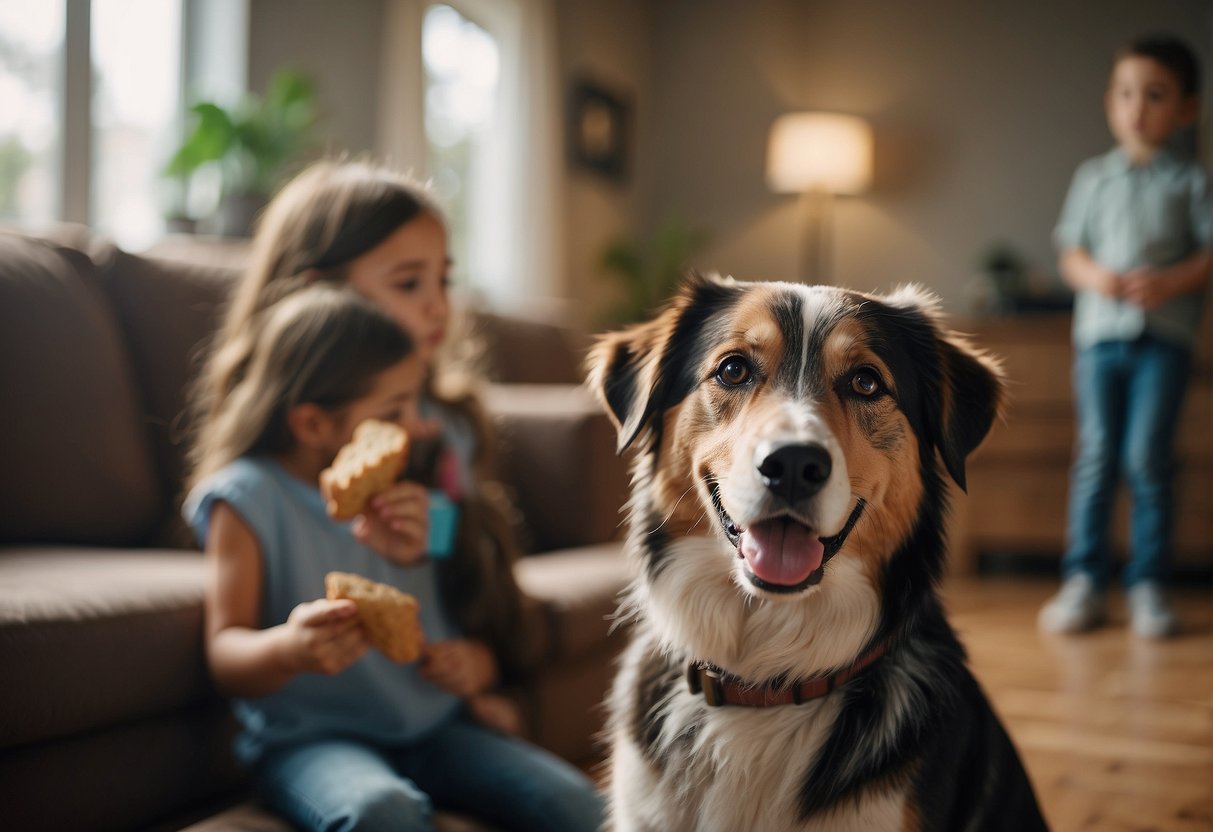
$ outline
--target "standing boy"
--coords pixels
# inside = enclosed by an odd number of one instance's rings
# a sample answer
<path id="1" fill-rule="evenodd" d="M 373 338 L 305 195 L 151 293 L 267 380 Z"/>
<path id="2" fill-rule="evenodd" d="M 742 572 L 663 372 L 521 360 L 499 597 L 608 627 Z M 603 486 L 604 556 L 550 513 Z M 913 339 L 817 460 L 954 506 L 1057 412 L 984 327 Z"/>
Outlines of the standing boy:
<path id="1" fill-rule="evenodd" d="M 1177 632 L 1179 624 L 1165 594 L 1172 535 L 1173 444 L 1210 268 L 1213 217 L 1208 176 L 1195 162 L 1180 158 L 1165 147 L 1176 132 L 1194 122 L 1199 108 L 1200 68 L 1188 46 L 1169 36 L 1149 36 L 1134 41 L 1117 53 L 1105 99 L 1107 120 L 1118 147 L 1081 164 L 1073 178 L 1055 234 L 1061 275 L 1076 292 L 1073 328 L 1075 359 L 1073 375 L 1079 444 L 1071 475 L 1066 552 L 1062 562 L 1063 582 L 1059 593 L 1041 609 L 1039 626 L 1051 632 L 1079 632 L 1099 626 L 1106 620 L 1106 591 L 1111 575 L 1109 540 L 1110 515 L 1120 472 L 1124 472 L 1132 498 L 1129 562 L 1124 573 L 1132 630 L 1143 637 L 1161 638 Z"/>

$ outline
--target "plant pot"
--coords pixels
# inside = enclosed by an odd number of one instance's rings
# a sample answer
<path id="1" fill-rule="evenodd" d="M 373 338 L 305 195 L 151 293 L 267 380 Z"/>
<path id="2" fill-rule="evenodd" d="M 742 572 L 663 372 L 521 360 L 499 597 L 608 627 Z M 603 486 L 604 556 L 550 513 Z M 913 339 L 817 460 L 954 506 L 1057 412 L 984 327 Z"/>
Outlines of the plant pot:
<path id="1" fill-rule="evenodd" d="M 259 212 L 265 207 L 267 200 L 263 195 L 251 193 L 230 194 L 222 198 L 216 211 L 217 233 L 222 236 L 233 237 L 251 237 L 254 222 Z"/>
<path id="2" fill-rule="evenodd" d="M 187 234 L 191 235 L 197 233 L 197 221 L 193 218 L 182 216 L 170 216 L 165 218 L 165 228 L 168 233 L 177 234 Z"/>

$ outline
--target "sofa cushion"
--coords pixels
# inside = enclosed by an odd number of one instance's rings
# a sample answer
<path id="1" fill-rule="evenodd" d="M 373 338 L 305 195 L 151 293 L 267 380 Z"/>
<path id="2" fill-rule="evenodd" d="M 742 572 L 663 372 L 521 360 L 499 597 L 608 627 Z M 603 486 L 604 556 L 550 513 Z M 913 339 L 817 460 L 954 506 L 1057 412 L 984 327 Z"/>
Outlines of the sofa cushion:
<path id="1" fill-rule="evenodd" d="M 560 756 L 586 765 L 603 753 L 601 742 L 605 710 L 600 706 L 615 674 L 616 658 L 629 639 L 625 628 L 621 629 L 616 614 L 621 594 L 627 585 L 629 573 L 622 542 L 556 552 L 521 559 L 514 570 L 520 586 L 528 594 L 540 600 L 549 617 L 551 641 L 542 660 L 543 670 L 528 681 L 524 704 L 530 739 Z"/>
<path id="2" fill-rule="evenodd" d="M 0 434 L 6 475 L 0 479 L 0 542 L 85 542 L 125 546 L 147 538 L 165 509 L 148 444 L 141 426 L 138 396 L 128 354 L 113 313 L 97 287 L 94 266 L 82 253 L 5 231 L 0 234 L 0 386 L 7 404 L 0 411 Z"/>
<path id="3" fill-rule="evenodd" d="M 215 696 L 204 665 L 202 625 L 203 616 L 204 560 L 200 553 L 165 550 L 97 550 L 81 548 L 11 547 L 0 550 L 0 667 L 6 668 L 4 685 L 0 685 L 0 749 L 66 736 L 184 707 Z"/>
<path id="4" fill-rule="evenodd" d="M 484 392 L 484 406 L 497 424 L 499 439 L 499 465 L 502 478 L 512 486 L 518 507 L 526 521 L 525 544 L 528 551 L 538 552 L 600 543 L 622 537 L 621 509 L 629 495 L 626 463 L 616 453 L 615 429 L 592 396 L 581 385 L 489 385 Z"/>
<path id="5" fill-rule="evenodd" d="M 189 435 L 186 407 L 187 387 L 200 368 L 209 336 L 218 324 L 220 311 L 237 277 L 235 269 L 136 256 L 110 245 L 95 245 L 91 252 L 128 344 L 139 388 L 144 417 L 164 493 L 178 499 L 185 472 L 185 456 Z"/>
<path id="6" fill-rule="evenodd" d="M 613 625 L 621 594 L 628 582 L 628 571 L 622 543 L 612 543 L 547 553 L 541 556 L 524 557 L 515 565 L 515 575 L 520 587 L 527 595 L 540 601 L 550 620 L 548 630 L 551 642 L 547 647 L 547 660 L 554 662 L 574 660 L 601 650 Z"/>
<path id="7" fill-rule="evenodd" d="M 570 329 L 549 321 L 480 311 L 472 315 L 473 336 L 481 342 L 483 353 L 481 364 L 486 377 L 494 383 L 525 384 L 579 384 L 583 379 L 580 364 L 589 341 L 579 337 Z"/>
<path id="8" fill-rule="evenodd" d="M 0 749 L 0 815 L 4 829 L 25 832 L 61 832 L 65 830 L 135 830 L 167 832 L 181 828 L 180 816 L 191 807 L 211 806 L 231 793 L 247 790 L 247 774 L 237 767 L 230 752 L 235 723 L 223 702 L 208 702 L 194 708 L 158 715 L 52 741 Z"/>

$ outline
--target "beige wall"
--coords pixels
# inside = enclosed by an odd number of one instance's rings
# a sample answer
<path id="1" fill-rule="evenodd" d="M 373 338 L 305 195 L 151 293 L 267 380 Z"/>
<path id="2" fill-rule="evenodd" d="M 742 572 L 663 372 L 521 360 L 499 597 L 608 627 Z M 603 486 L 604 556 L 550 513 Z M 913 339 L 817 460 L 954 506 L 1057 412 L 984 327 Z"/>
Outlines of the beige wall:
<path id="1" fill-rule="evenodd" d="M 316 82 L 323 119 L 323 139 L 328 149 L 365 153 L 375 148 L 376 106 L 379 94 L 379 82 L 384 0 L 249 0 L 249 88 L 264 91 L 275 70 L 286 65 L 309 74 Z"/>
<path id="2" fill-rule="evenodd" d="M 587 78 L 624 97 L 630 116 L 628 168 L 624 181 L 616 182 L 568 164 L 564 201 L 566 212 L 565 266 L 566 296 L 578 301 L 574 308 L 584 328 L 593 328 L 604 310 L 614 307 L 618 286 L 597 266 L 601 252 L 614 237 L 633 236 L 643 231 L 647 195 L 645 185 L 654 179 L 651 133 L 655 120 L 652 75 L 656 44 L 653 37 L 653 3 L 648 0 L 558 0 L 558 29 L 561 57 L 562 88 L 566 97 L 574 81 Z"/>
<path id="3" fill-rule="evenodd" d="M 613 296 L 613 285 L 596 264 L 604 244 L 618 233 L 647 234 L 671 210 L 711 230 L 714 239 L 696 265 L 748 278 L 788 279 L 797 275 L 801 219 L 796 198 L 768 192 L 763 171 L 767 129 L 777 115 L 796 108 L 837 110 L 869 117 L 876 129 L 877 179 L 873 193 L 835 203 L 833 258 L 840 283 L 868 290 L 914 280 L 938 290 L 952 309 L 965 309 L 980 252 L 995 239 L 1013 242 L 1044 275 L 1054 271 L 1049 234 L 1077 162 L 1110 147 L 1100 101 L 1112 50 L 1141 30 L 1166 29 L 1188 36 L 1213 81 L 1213 5 L 1206 0 L 1074 0 L 1022 3 L 961 0 L 556 0 L 563 92 L 576 77 L 590 76 L 628 96 L 634 114 L 630 174 L 620 184 L 569 167 L 563 196 L 566 220 L 564 296 L 575 299 L 581 320 L 590 326 Z M 259 90 L 275 66 L 293 63 L 319 77 L 332 144 L 359 152 L 373 147 L 383 0 L 250 0 L 250 81 Z"/>
<path id="4" fill-rule="evenodd" d="M 796 275 L 800 215 L 795 198 L 768 193 L 762 178 L 767 127 L 780 112 L 801 109 L 837 110 L 868 117 L 876 128 L 876 186 L 870 195 L 835 202 L 834 231 L 837 282 L 862 289 L 885 288 L 906 281 L 920 282 L 941 292 L 950 308 L 964 309 L 980 252 L 992 241 L 1005 238 L 1020 249 L 1041 272 L 1053 273 L 1050 232 L 1077 162 L 1111 147 L 1100 104 L 1111 52 L 1125 39 L 1143 30 L 1164 29 L 1186 35 L 1208 65 L 1213 12 L 1207 0 L 1142 3 L 1137 0 L 1069 0 L 1063 3 L 1004 3 L 950 0 L 904 3 L 891 0 L 756 0 L 744 4 L 727 0 L 668 0 L 655 4 L 654 177 L 650 215 L 673 208 L 687 211 L 714 230 L 716 241 L 701 259 L 702 265 L 748 278 L 785 279 Z"/>

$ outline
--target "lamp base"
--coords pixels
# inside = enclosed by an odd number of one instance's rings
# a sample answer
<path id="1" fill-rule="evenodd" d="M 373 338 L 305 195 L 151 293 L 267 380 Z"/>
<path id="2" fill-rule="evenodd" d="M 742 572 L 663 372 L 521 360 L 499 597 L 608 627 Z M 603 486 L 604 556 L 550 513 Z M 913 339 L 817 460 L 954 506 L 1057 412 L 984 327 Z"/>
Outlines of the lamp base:
<path id="1" fill-rule="evenodd" d="M 833 281 L 830 244 L 831 240 L 834 195 L 826 191 L 816 189 L 803 192 L 800 201 L 802 228 L 799 271 L 798 278 L 801 283 L 810 284 L 832 285 Z"/>

